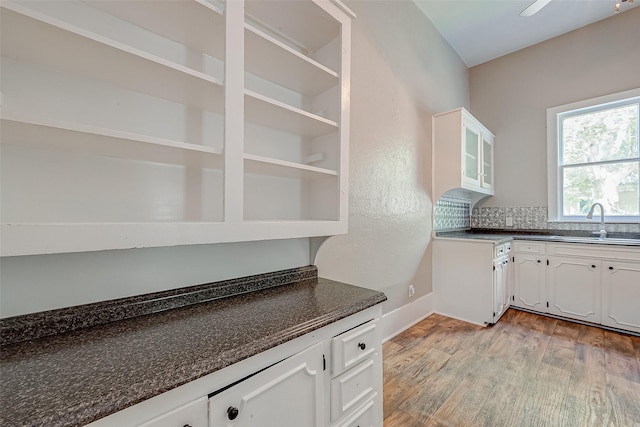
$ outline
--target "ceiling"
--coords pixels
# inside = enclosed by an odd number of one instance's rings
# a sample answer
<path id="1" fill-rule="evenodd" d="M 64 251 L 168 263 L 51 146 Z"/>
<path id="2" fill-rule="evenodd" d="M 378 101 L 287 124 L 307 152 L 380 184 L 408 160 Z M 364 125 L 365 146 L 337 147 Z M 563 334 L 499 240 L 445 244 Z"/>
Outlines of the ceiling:
<path id="1" fill-rule="evenodd" d="M 616 0 L 554 0 L 532 17 L 524 17 L 519 14 L 535 0 L 414 0 L 423 13 L 430 19 L 437 29 L 456 51 L 468 67 L 472 67 L 603 19 L 613 16 Z M 632 4 L 628 1 L 621 4 L 621 14 L 633 7 L 640 6 L 640 0 Z"/>

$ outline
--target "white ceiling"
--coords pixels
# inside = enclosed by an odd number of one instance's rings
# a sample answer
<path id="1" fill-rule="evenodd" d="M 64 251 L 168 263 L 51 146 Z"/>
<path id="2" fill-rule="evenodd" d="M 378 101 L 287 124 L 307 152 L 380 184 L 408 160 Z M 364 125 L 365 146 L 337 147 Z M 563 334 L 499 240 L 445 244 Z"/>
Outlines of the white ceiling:
<path id="1" fill-rule="evenodd" d="M 468 67 L 474 66 L 543 41 L 606 18 L 613 16 L 616 0 L 554 0 L 532 17 L 523 17 L 518 15 L 535 0 L 414 0 L 423 13 L 430 19 L 437 29 L 456 51 Z M 628 2 L 621 3 L 621 13 L 629 9 L 640 5 L 640 0 L 636 0 L 632 5 Z"/>

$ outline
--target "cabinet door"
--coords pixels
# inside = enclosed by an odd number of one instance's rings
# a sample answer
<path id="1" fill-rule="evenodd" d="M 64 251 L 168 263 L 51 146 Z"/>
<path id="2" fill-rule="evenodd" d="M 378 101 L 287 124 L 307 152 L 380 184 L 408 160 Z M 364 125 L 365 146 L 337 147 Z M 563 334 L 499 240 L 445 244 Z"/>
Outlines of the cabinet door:
<path id="1" fill-rule="evenodd" d="M 516 254 L 515 258 L 515 294 L 516 295 L 512 305 L 542 312 L 546 312 L 545 273 L 545 264 L 543 259 L 539 256 L 523 254 Z"/>
<path id="2" fill-rule="evenodd" d="M 512 274 L 511 259 L 507 256 L 503 263 L 503 290 L 505 305 L 504 310 L 505 312 L 511 303 L 512 287 Z"/>
<path id="3" fill-rule="evenodd" d="M 481 165 L 482 163 L 481 173 L 480 177 L 481 177 L 480 183 L 481 187 L 487 190 L 493 190 L 493 185 L 494 181 L 493 176 L 494 173 L 493 168 L 493 139 L 483 134 L 482 137 L 482 154 Z"/>
<path id="4" fill-rule="evenodd" d="M 213 395 L 209 400 L 209 420 L 212 427 L 228 426 L 239 427 L 251 426 L 272 427 L 322 426 L 324 405 L 322 379 L 322 343 L 318 343 L 308 349 L 289 358 L 236 384 Z"/>
<path id="5" fill-rule="evenodd" d="M 602 284 L 602 324 L 609 326 L 637 332 L 640 332 L 640 263 L 634 262 L 603 261 Z"/>
<path id="6" fill-rule="evenodd" d="M 471 127 L 467 123 L 463 123 L 463 163 L 462 174 L 463 184 L 469 185 L 472 187 L 480 187 L 480 170 L 481 164 L 480 159 L 481 135 L 478 131 Z"/>
<path id="7" fill-rule="evenodd" d="M 493 319 L 495 323 L 499 319 L 506 309 L 507 305 L 508 297 L 505 292 L 505 277 L 504 260 L 500 259 L 494 262 L 493 279 L 493 299 L 494 303 L 493 312 Z"/>
<path id="8" fill-rule="evenodd" d="M 600 281 L 601 262 L 581 258 L 549 257 L 549 264 L 548 275 L 549 305 L 548 312 L 562 316 L 596 323 L 600 322 Z"/>

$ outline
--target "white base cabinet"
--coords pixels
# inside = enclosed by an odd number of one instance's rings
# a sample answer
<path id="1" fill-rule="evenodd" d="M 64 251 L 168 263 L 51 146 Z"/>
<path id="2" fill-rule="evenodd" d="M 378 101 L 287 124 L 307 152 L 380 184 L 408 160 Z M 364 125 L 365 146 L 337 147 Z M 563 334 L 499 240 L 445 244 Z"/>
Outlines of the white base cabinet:
<path id="1" fill-rule="evenodd" d="M 640 262 L 625 262 L 611 260 L 603 263 L 602 278 L 602 315 L 601 320 L 602 324 L 612 327 L 633 331 L 640 333 Z"/>
<path id="2" fill-rule="evenodd" d="M 509 259 L 510 243 L 496 245 L 490 241 L 463 239 L 435 238 L 433 249 L 433 286 L 436 312 L 448 316 L 483 326 L 497 322 L 509 306 L 510 284 L 510 264 Z"/>
<path id="3" fill-rule="evenodd" d="M 378 427 L 383 425 L 382 378 L 382 345 L 378 322 L 381 317 L 381 306 L 377 305 L 329 325 L 143 402 L 89 424 L 90 427 L 166 427 L 184 426 L 199 427 L 313 427 Z"/>
<path id="4" fill-rule="evenodd" d="M 619 246 L 599 244 L 564 244 L 521 241 L 515 240 L 512 260 L 515 267 L 512 301 L 513 306 L 625 330 L 640 333 L 640 248 L 632 246 Z"/>

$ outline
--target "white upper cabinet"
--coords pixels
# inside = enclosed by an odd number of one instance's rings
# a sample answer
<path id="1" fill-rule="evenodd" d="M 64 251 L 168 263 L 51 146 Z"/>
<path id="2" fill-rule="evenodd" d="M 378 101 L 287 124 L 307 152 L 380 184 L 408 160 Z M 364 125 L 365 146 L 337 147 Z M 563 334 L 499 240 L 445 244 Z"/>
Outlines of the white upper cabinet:
<path id="1" fill-rule="evenodd" d="M 351 12 L 337 0 L 263 1 L 65 1 L 7 1 L 1 4 L 1 212 L 2 256 L 88 251 L 333 235 L 347 232 L 350 41 Z"/>
<path id="2" fill-rule="evenodd" d="M 494 195 L 494 168 L 493 159 L 494 135 L 467 111 L 463 108 L 450 111 L 433 116 L 433 160 L 434 200 L 438 200 L 446 192 L 453 189 L 462 189 L 486 195 Z"/>

